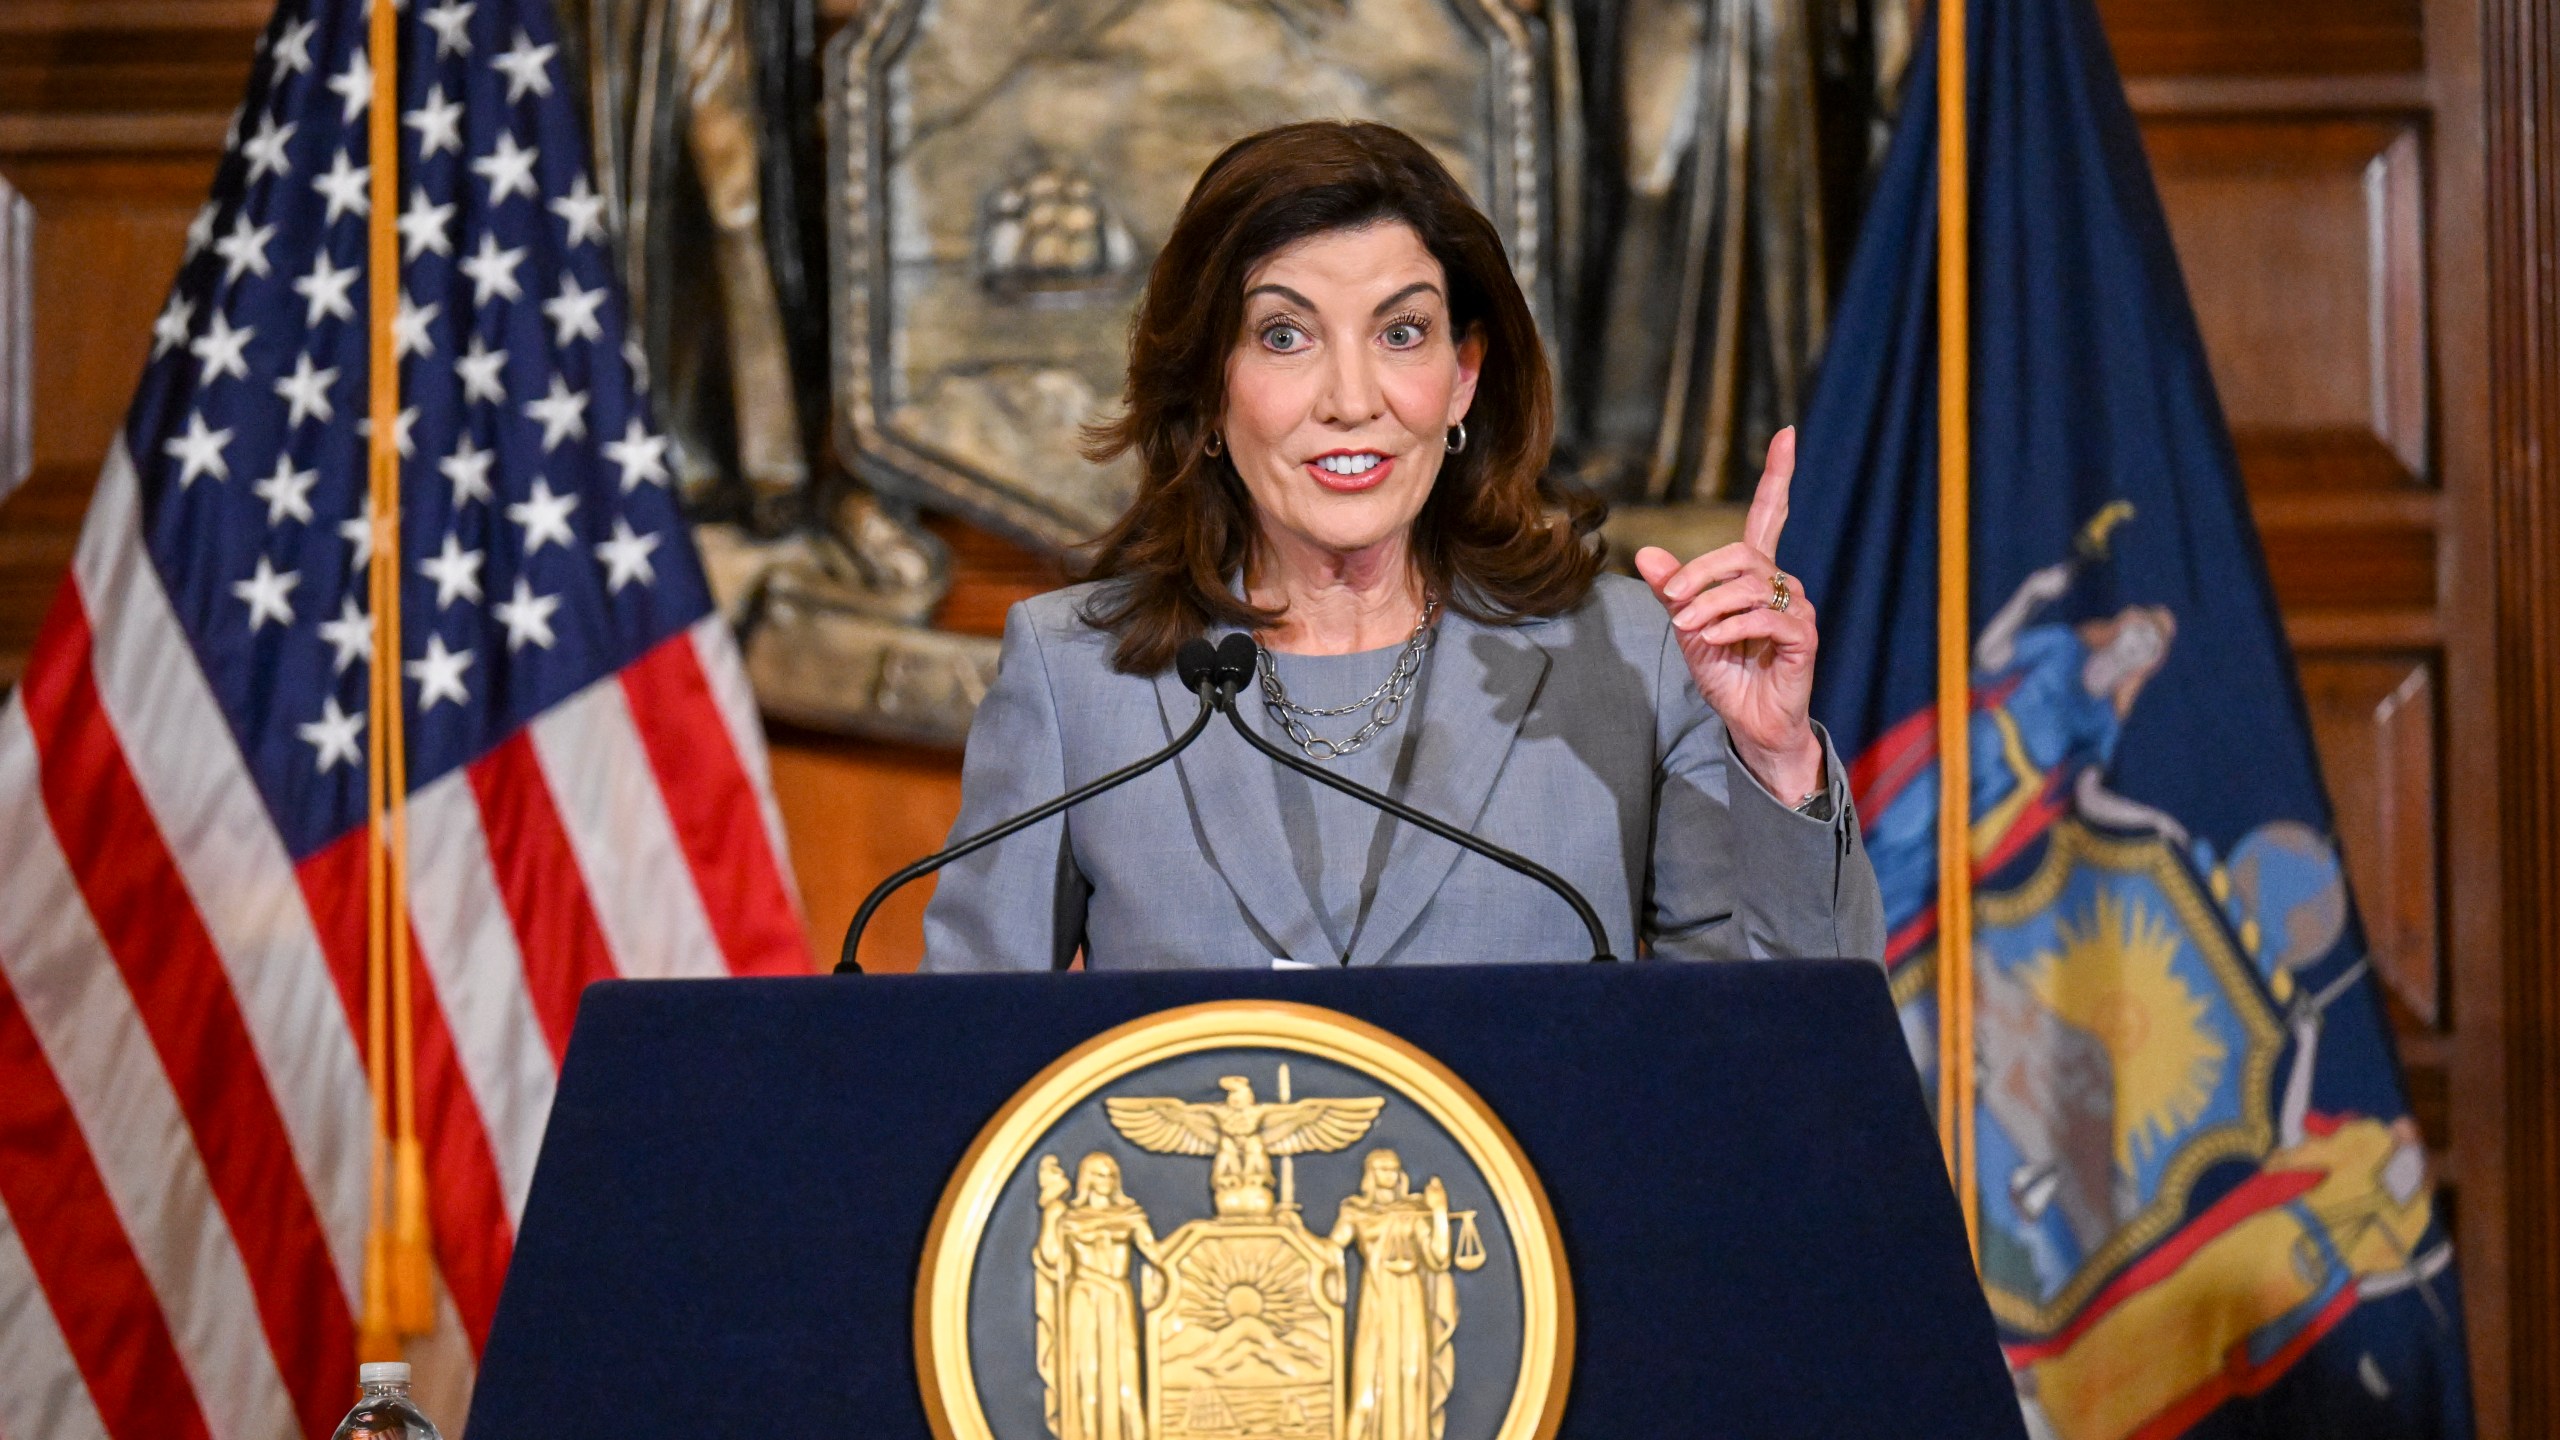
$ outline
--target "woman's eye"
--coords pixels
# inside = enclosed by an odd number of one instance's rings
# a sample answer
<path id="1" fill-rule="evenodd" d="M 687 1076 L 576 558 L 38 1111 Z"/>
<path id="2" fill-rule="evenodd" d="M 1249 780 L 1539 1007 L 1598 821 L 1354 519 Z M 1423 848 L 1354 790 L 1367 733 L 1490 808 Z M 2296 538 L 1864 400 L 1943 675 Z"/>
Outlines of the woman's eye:
<path id="1" fill-rule="evenodd" d="M 1289 352 L 1302 348 L 1305 338 L 1303 333 L 1298 327 L 1284 324 L 1269 327 L 1263 333 L 1264 343 L 1274 351 Z"/>
<path id="2" fill-rule="evenodd" d="M 1384 332 L 1383 339 L 1391 348 L 1404 349 L 1420 344 L 1425 334 L 1421 326 L 1408 322 L 1400 322 L 1391 326 Z"/>

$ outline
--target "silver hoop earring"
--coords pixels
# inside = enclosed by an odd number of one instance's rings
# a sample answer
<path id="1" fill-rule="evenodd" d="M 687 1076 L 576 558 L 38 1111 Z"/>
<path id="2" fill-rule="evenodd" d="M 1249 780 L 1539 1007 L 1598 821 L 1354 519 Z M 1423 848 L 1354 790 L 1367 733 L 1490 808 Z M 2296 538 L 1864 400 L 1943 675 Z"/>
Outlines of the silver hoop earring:
<path id="1" fill-rule="evenodd" d="M 1223 455 L 1225 448 L 1222 433 L 1212 432 L 1204 448 L 1208 457 L 1217 458 Z"/>
<path id="2" fill-rule="evenodd" d="M 1468 442 L 1468 434 L 1464 423 L 1460 422 L 1452 428 L 1445 442 L 1446 453 L 1453 455 L 1461 453 L 1465 450 Z"/>

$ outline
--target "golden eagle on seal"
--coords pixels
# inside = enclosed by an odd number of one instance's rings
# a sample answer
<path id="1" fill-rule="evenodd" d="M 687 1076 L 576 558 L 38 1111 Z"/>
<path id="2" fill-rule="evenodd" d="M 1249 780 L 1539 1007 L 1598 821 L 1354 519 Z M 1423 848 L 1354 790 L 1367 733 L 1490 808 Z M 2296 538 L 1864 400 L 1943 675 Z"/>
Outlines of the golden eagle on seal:
<path id="1" fill-rule="evenodd" d="M 1384 1098 L 1317 1098 L 1271 1103 L 1256 1101 L 1250 1080 L 1229 1075 L 1218 1081 L 1226 1096 L 1224 1103 L 1198 1103 L 1171 1097 L 1111 1098 L 1104 1103 L 1112 1125 L 1130 1143 L 1157 1153 L 1213 1157 L 1212 1186 L 1214 1210 L 1221 1216 L 1268 1216 L 1275 1208 L 1270 1156 L 1338 1152 L 1362 1140 L 1384 1107 Z"/>

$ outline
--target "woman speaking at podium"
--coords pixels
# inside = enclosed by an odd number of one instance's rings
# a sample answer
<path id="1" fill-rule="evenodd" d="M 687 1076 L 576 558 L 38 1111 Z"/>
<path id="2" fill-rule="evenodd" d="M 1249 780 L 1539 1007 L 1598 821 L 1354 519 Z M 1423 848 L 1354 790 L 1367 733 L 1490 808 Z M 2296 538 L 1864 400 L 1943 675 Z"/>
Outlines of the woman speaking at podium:
<path id="1" fill-rule="evenodd" d="M 1259 643 L 1257 683 L 1240 699 L 1259 733 L 1339 773 L 1550 868 L 1586 896 L 1624 957 L 1881 956 L 1882 909 L 1838 759 L 1807 713 L 1818 639 L 1812 607 L 1774 563 L 1795 450 L 1791 431 L 1775 440 L 1741 542 L 1685 561 L 1657 548 L 1637 554 L 1638 580 L 1598 573 L 1599 499 L 1549 478 L 1553 387 L 1535 325 L 1493 226 L 1421 144 L 1382 125 L 1293 124 L 1237 142 L 1202 174 L 1158 257 L 1132 331 L 1124 412 L 1091 432 L 1092 459 L 1135 455 L 1141 472 L 1133 504 L 1099 542 L 1093 580 L 1017 604 L 968 742 L 957 836 L 970 834 L 1164 746 L 1199 713 L 1172 664 L 1184 640 L 1243 630 Z M 1081 952 L 1090 968 L 1254 967 L 1573 960 L 1591 953 L 1583 925 L 1558 895 L 1498 864 L 1292 772 L 1216 728 L 1174 761 L 952 864 L 926 913 L 926 970 L 1052 969 Z"/>

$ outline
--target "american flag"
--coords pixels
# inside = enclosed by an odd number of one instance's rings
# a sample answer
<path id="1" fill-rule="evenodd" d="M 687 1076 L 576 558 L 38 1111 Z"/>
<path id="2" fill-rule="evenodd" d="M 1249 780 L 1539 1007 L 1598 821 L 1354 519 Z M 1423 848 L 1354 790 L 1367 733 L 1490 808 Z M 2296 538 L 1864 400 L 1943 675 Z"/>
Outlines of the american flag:
<path id="1" fill-rule="evenodd" d="M 369 64 L 364 0 L 286 0 L 272 23 L 65 583 L 0 730 L 0 1437 L 327 1436 L 350 1401 L 368 1211 L 370 1104 L 362 1052 L 366 893 L 369 506 L 365 505 Z M 420 1126 L 427 1152 L 441 1329 L 411 1346 L 449 1427 L 497 1299 L 580 988 L 593 979 L 808 970 L 753 703 L 672 494 L 668 441 L 653 431 L 556 29 L 540 0 L 409 0 L 400 18 L 402 597 Z"/>

